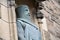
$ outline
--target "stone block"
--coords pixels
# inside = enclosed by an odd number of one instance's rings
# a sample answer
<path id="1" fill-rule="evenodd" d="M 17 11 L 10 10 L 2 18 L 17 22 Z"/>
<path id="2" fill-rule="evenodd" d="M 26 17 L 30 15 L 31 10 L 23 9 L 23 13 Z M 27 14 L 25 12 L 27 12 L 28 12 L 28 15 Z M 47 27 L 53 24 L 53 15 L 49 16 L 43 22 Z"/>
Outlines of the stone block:
<path id="1" fill-rule="evenodd" d="M 0 0 L 0 4 L 6 7 L 7 7 L 7 0 Z"/>
<path id="2" fill-rule="evenodd" d="M 16 16 L 15 9 L 16 8 L 12 7 L 8 9 L 9 11 L 9 22 L 16 22 Z"/>
<path id="3" fill-rule="evenodd" d="M 5 40 L 10 40 L 10 32 L 9 27 L 9 23 L 6 22 L 1 19 L 0 20 L 0 37 Z"/>
<path id="4" fill-rule="evenodd" d="M 8 18 L 9 14 L 8 16 L 8 10 L 5 6 L 1 5 L 1 18 L 6 21 L 8 22 L 9 16 Z"/>

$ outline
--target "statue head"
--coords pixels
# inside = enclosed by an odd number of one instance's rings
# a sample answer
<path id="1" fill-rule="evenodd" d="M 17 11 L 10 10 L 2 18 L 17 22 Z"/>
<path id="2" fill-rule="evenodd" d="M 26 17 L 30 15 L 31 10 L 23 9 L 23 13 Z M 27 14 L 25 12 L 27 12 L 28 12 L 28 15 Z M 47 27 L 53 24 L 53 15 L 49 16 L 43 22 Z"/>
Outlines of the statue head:
<path id="1" fill-rule="evenodd" d="M 30 20 L 30 14 L 29 7 L 26 5 L 20 5 L 20 6 L 16 8 L 16 13 L 18 18 L 22 18 Z"/>

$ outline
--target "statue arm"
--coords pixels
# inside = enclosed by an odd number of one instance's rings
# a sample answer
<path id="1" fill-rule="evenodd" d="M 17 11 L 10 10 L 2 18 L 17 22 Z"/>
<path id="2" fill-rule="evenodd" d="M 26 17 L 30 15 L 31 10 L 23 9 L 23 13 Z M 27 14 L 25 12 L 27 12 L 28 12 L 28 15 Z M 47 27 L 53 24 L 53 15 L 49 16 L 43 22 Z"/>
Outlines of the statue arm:
<path id="1" fill-rule="evenodd" d="M 24 36 L 24 31 L 22 26 L 20 22 L 17 21 L 17 26 L 18 36 L 18 40 L 26 40 Z"/>

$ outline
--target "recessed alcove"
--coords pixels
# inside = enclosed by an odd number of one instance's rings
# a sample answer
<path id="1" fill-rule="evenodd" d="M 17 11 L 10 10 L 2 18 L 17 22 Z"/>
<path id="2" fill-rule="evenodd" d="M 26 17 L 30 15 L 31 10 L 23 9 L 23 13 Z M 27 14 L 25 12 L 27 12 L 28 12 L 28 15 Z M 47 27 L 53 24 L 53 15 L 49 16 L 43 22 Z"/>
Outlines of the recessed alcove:
<path id="1" fill-rule="evenodd" d="M 28 5 L 29 7 L 31 17 L 32 21 L 34 20 L 34 16 L 32 15 L 34 15 L 36 11 L 35 7 L 36 9 L 35 0 L 15 0 L 16 6 L 17 7 L 21 5 Z"/>

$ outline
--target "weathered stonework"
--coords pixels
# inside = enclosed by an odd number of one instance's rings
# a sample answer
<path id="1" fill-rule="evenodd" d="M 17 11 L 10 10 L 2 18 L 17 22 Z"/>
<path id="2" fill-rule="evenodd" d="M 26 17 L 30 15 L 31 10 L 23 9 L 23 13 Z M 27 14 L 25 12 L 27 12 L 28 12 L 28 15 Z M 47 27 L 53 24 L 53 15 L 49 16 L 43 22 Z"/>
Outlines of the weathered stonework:
<path id="1" fill-rule="evenodd" d="M 5 0 L 0 0 L 0 18 L 1 16 L 0 21 L 0 40 L 3 40 L 1 39 L 6 40 L 18 40 L 17 38 L 17 34 L 16 21 L 15 8 L 15 6 L 11 5 L 10 6 L 11 3 L 11 0 L 9 1 Z M 12 1 L 12 2 L 16 2 L 14 1 Z M 10 4 L 9 3 L 10 1 Z"/>
<path id="2" fill-rule="evenodd" d="M 44 15 L 46 17 L 47 27 L 48 30 L 47 33 L 48 31 L 47 36 L 49 37 L 46 37 L 46 40 L 48 39 L 49 40 L 60 40 L 60 2 L 59 4 L 60 1 L 58 0 L 47 0 L 41 3 L 44 5 L 44 6 L 42 10 L 40 10 Z M 48 32 L 49 34 L 51 36 L 48 36 Z"/>
<path id="3" fill-rule="evenodd" d="M 25 1 L 21 1 L 21 2 L 19 0 L 18 1 L 16 1 L 19 6 L 22 3 L 23 5 L 24 3 L 28 4 L 30 6 L 30 9 L 31 9 L 31 16 L 32 16 L 31 18 L 32 18 L 33 22 L 37 24 L 37 26 L 39 26 L 39 30 L 42 32 L 42 40 L 60 40 L 60 0 L 46 0 L 46 1 L 42 2 L 42 8 L 44 9 L 40 10 L 43 13 L 46 20 L 43 21 L 43 20 L 39 20 L 39 21 L 36 19 L 36 15 L 35 16 L 33 16 L 34 14 L 32 14 L 32 13 L 34 13 L 36 10 L 34 9 L 34 4 L 31 3 L 31 1 L 29 3 L 27 3 L 28 2 L 28 0 L 26 0 L 26 2 Z M 0 39 L 3 39 L 3 40 L 18 40 L 18 38 L 17 38 L 17 28 L 16 28 L 15 0 L 11 1 L 10 0 L 8 1 L 7 0 L 0 0 Z M 40 21 L 40 24 L 37 23 Z M 25 2 L 23 3 L 23 2 Z M 33 17 L 35 17 L 33 18 Z M 18 1 L 19 1 L 19 2 Z M 31 3 L 31 4 L 30 3 Z M 41 4 L 41 3 L 40 3 Z M 34 12 L 33 11 L 34 11 Z"/>

